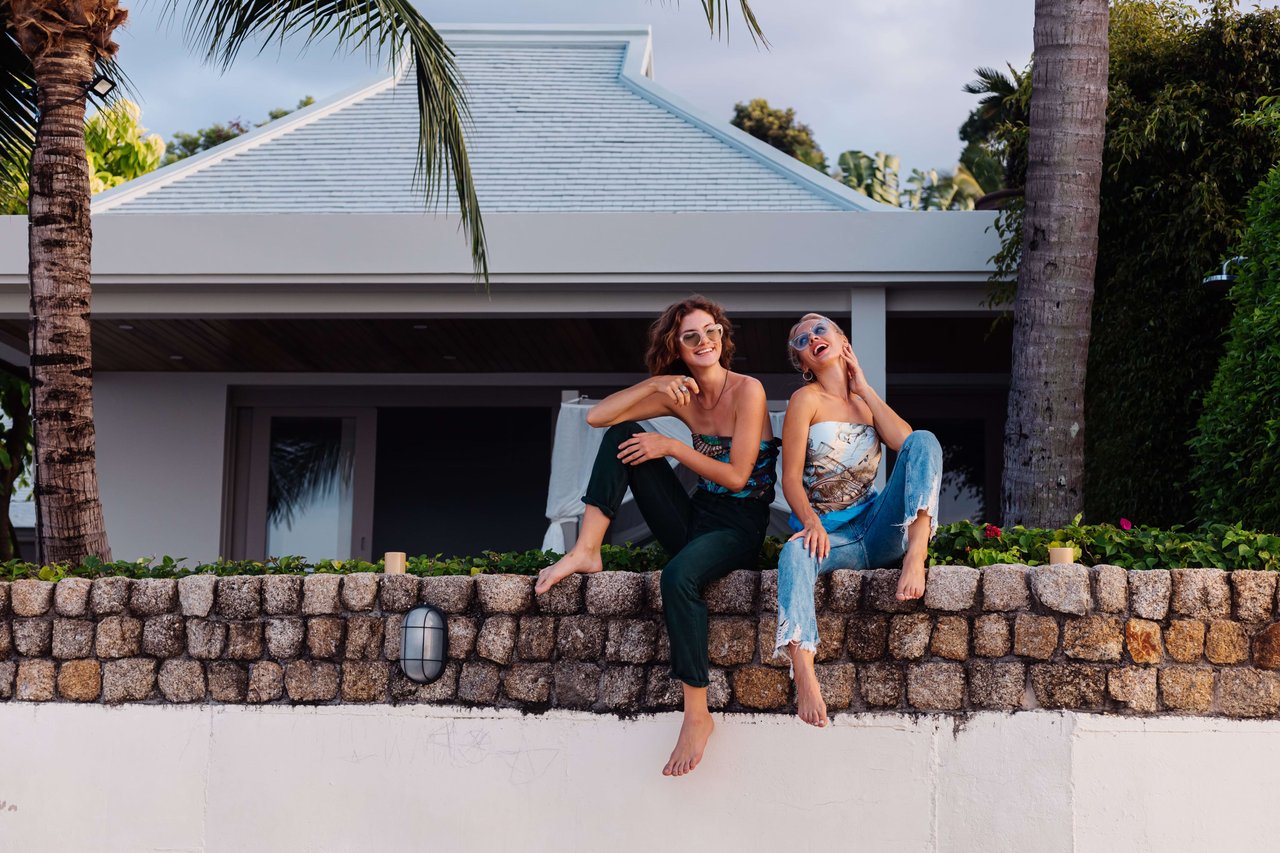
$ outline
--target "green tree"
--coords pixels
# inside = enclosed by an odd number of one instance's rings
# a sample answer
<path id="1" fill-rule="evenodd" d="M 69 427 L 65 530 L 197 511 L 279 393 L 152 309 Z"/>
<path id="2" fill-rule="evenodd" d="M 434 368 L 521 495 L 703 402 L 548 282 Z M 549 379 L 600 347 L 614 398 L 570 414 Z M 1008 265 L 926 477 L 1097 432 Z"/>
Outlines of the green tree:
<path id="1" fill-rule="evenodd" d="M 162 165 L 168 165 L 214 147 L 249 132 L 255 127 L 261 127 L 294 111 L 289 109 L 277 108 L 268 112 L 268 119 L 250 126 L 238 118 L 230 120 L 225 124 L 218 123 L 198 130 L 194 133 L 176 132 L 167 149 Z M 301 109 L 314 103 L 314 98 L 307 96 L 299 100 L 296 109 Z"/>
<path id="2" fill-rule="evenodd" d="M 808 125 L 797 122 L 794 109 L 771 108 L 766 99 L 754 99 L 749 102 L 735 104 L 731 124 L 790 156 L 822 172 L 827 173 L 827 164 L 825 156 L 816 142 Z"/>

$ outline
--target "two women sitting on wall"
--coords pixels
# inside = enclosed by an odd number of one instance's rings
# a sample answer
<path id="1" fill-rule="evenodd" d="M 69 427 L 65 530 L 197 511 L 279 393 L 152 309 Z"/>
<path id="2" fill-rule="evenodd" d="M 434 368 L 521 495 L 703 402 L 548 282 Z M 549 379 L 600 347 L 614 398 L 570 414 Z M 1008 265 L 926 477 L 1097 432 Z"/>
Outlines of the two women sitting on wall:
<path id="1" fill-rule="evenodd" d="M 734 570 L 755 568 L 768 523 L 781 443 L 783 492 L 792 508 L 792 535 L 779 559 L 777 652 L 782 649 L 792 659 L 799 717 L 818 727 L 828 722 L 813 665 L 818 639 L 814 602 L 816 577 L 837 568 L 871 568 L 903 560 L 897 598 L 919 598 L 924 592 L 926 551 L 936 523 L 942 452 L 932 433 L 913 431 L 868 385 L 848 340 L 836 324 L 821 315 L 807 314 L 791 329 L 787 351 L 806 383 L 790 399 L 781 442 L 772 435 L 763 385 L 756 379 L 730 371 L 734 350 L 731 323 L 720 305 L 695 295 L 668 307 L 650 329 L 646 360 L 650 378 L 597 402 L 587 417 L 593 427 L 607 427 L 583 499 L 586 506 L 577 542 L 562 559 L 539 575 L 536 590 L 540 595 L 569 574 L 601 571 L 600 547 L 628 487 L 654 536 L 671 557 L 661 575 L 662 600 L 670 641 L 672 675 L 683 683 L 685 719 L 663 775 L 682 776 L 697 767 L 714 726 L 706 698 L 710 679 L 707 642 L 708 618 L 702 592 L 706 585 Z M 638 421 L 665 415 L 677 416 L 692 432 L 692 445 L 643 430 Z M 882 441 L 901 455 L 883 492 L 874 489 Z M 692 495 L 686 493 L 666 457 L 692 470 L 699 478 Z"/>

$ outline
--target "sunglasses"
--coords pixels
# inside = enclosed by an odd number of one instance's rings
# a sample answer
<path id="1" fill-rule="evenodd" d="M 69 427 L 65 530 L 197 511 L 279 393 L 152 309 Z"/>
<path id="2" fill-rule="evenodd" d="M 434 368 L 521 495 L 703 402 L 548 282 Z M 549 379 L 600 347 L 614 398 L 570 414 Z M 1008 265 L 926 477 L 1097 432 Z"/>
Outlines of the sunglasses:
<path id="1" fill-rule="evenodd" d="M 682 344 L 691 349 L 696 347 L 702 342 L 703 338 L 712 343 L 719 342 L 723 335 L 723 326 L 719 324 L 709 326 L 702 331 L 692 330 L 682 334 L 678 337 Z"/>
<path id="2" fill-rule="evenodd" d="M 826 324 L 818 323 L 808 332 L 803 332 L 797 335 L 789 341 L 790 346 L 795 350 L 800 351 L 808 348 L 813 337 L 824 337 L 829 333 L 830 329 Z"/>

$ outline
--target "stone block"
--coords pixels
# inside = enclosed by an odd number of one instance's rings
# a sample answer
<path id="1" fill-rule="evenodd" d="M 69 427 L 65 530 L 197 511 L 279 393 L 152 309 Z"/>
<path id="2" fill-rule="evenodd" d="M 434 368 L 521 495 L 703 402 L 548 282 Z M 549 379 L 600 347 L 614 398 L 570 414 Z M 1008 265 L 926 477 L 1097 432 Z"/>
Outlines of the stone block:
<path id="1" fill-rule="evenodd" d="M 326 573 L 315 573 L 304 576 L 303 583 L 302 613 L 306 615 L 330 615 L 338 613 L 340 608 L 340 593 L 341 575 Z M 288 675 L 286 671 L 286 689 L 288 689 Z"/>
<path id="2" fill-rule="evenodd" d="M 460 665 L 455 662 L 448 662 L 441 674 L 434 682 L 427 684 L 418 684 L 411 681 L 396 667 L 392 665 L 389 679 L 391 702 L 424 702 L 428 703 L 453 701 L 456 696 Z"/>
<path id="3" fill-rule="evenodd" d="M 1026 665 L 1020 662 L 1010 662 L 979 660 L 973 660 L 968 663 L 968 696 L 970 705 L 974 708 L 996 710 L 1015 710 L 1023 706 L 1026 689 Z"/>
<path id="4" fill-rule="evenodd" d="M 52 620 L 39 618 L 17 618 L 12 621 L 12 628 L 13 646 L 19 655 L 30 657 L 48 656 L 51 652 Z"/>
<path id="5" fill-rule="evenodd" d="M 93 643 L 96 629 L 93 620 L 81 619 L 55 618 L 53 622 L 52 639 L 52 657 L 63 660 L 72 660 L 93 656 Z"/>
<path id="6" fill-rule="evenodd" d="M 663 606 L 661 588 L 661 570 L 644 573 L 644 581 L 646 606 L 651 610 L 659 613 L 663 612 Z"/>
<path id="7" fill-rule="evenodd" d="M 14 616 L 23 617 L 38 617 L 48 615 L 53 603 L 54 583 L 36 579 L 23 579 L 12 582 L 10 590 L 10 608 Z"/>
<path id="8" fill-rule="evenodd" d="M 1055 564 L 1032 567 L 1029 573 L 1033 595 L 1042 606 L 1057 613 L 1073 615 L 1084 615 L 1089 611 L 1091 603 L 1089 572 L 1085 566 L 1078 564 Z"/>
<path id="9" fill-rule="evenodd" d="M 646 708 L 657 710 L 662 710 L 675 708 L 681 706 L 683 693 L 680 682 L 670 676 L 668 668 L 664 666 L 653 666 L 648 669 L 645 692 L 643 701 Z"/>
<path id="10" fill-rule="evenodd" d="M 988 611 L 1010 611 L 1026 609 L 1030 604 L 1030 595 L 1028 581 L 1028 567 L 1024 565 L 996 564 L 984 567 L 981 571 L 982 580 L 983 610 Z"/>
<path id="11" fill-rule="evenodd" d="M 657 645 L 658 624 L 650 619 L 615 619 L 608 622 L 605 650 L 605 657 L 608 661 L 635 664 L 649 663 L 652 659 Z M 717 620 L 712 620 L 713 631 Z"/>
<path id="12" fill-rule="evenodd" d="M 474 579 L 467 575 L 440 575 L 423 577 L 420 586 L 420 600 L 433 606 L 445 614 L 458 614 L 466 612 L 470 608 L 474 595 Z"/>
<path id="13" fill-rule="evenodd" d="M 1220 702 L 1220 710 L 1231 717 L 1273 717 L 1280 712 L 1280 677 L 1272 672 L 1265 672 L 1250 668 L 1229 668 L 1220 670 L 1218 674 Z"/>
<path id="14" fill-rule="evenodd" d="M 954 661 L 966 661 L 969 656 L 969 624 L 966 617 L 954 615 L 938 616 L 930 642 L 930 654 Z"/>
<path id="15" fill-rule="evenodd" d="M 1249 654 L 1249 639 L 1243 625 L 1237 622 L 1226 620 L 1214 620 L 1209 623 L 1205 646 L 1205 654 L 1209 661 L 1216 664 L 1235 664 L 1247 661 Z"/>
<path id="16" fill-rule="evenodd" d="M 762 710 L 773 710 L 780 709 L 788 705 L 791 699 L 791 682 L 787 673 L 778 669 L 756 665 L 748 665 L 735 670 L 732 675 L 733 691 L 739 705 L 749 709 Z"/>
<path id="17" fill-rule="evenodd" d="M 565 615 L 581 613 L 583 605 L 583 591 L 586 585 L 583 575 L 575 574 L 563 579 L 545 593 L 536 596 L 537 607 L 540 613 Z M 651 576 L 654 580 L 654 587 L 660 572 L 646 573 L 644 582 L 647 590 Z"/>
<path id="18" fill-rule="evenodd" d="M 157 661 L 149 658 L 128 658 L 106 661 L 102 666 L 102 701 L 107 704 L 117 704 L 125 702 L 145 701 L 150 697 L 155 687 L 156 681 Z"/>
<path id="19" fill-rule="evenodd" d="M 14 696 L 18 701 L 51 701 L 55 694 L 56 671 L 54 661 L 45 659 L 20 660 L 17 665 L 16 684 Z"/>
<path id="20" fill-rule="evenodd" d="M 403 574 L 380 575 L 380 594 L 379 598 L 381 609 L 388 613 L 406 613 L 419 603 L 421 599 L 421 579 L 415 575 Z"/>
<path id="21" fill-rule="evenodd" d="M 572 660 L 597 660 L 602 652 L 605 636 L 604 621 L 597 617 L 587 615 L 563 616 L 559 621 L 557 636 L 557 645 L 560 657 Z"/>
<path id="22" fill-rule="evenodd" d="M 158 677 L 158 684 L 161 695 L 170 703 L 189 703 L 203 700 L 206 694 L 206 683 L 203 665 L 197 661 L 186 659 L 172 659 L 161 662 Z"/>
<path id="23" fill-rule="evenodd" d="M 225 647 L 227 630 L 225 624 L 204 619 L 192 618 L 186 622 L 187 648 L 188 653 L 192 658 L 210 660 L 221 657 Z"/>
<path id="24" fill-rule="evenodd" d="M 932 662 L 908 665 L 907 674 L 907 688 L 908 704 L 917 710 L 928 711 L 959 710 L 963 705 L 965 688 L 964 667 L 958 663 Z"/>
<path id="25" fill-rule="evenodd" d="M 833 660 L 841 656 L 845 640 L 845 625 L 847 617 L 843 614 L 824 612 L 818 614 L 816 618 L 818 630 L 818 645 L 815 655 L 815 661 L 820 663 Z"/>
<path id="26" fill-rule="evenodd" d="M 1194 663 L 1200 660 L 1204 652 L 1205 624 L 1197 620 L 1184 620 L 1172 620 L 1165 632 L 1165 643 L 1166 651 L 1172 659 L 1180 663 Z"/>
<path id="27" fill-rule="evenodd" d="M 7 700 L 12 699 L 14 692 L 14 682 L 17 666 L 16 662 L 10 662 L 0 661 L 0 700 Z"/>
<path id="28" fill-rule="evenodd" d="M 762 615 L 757 621 L 757 644 L 762 664 L 779 667 L 790 667 L 790 660 L 785 648 L 777 648 L 777 621 L 775 616 L 769 615 Z"/>
<path id="29" fill-rule="evenodd" d="M 878 661 L 885 655 L 889 631 L 889 618 L 882 615 L 867 615 L 857 614 L 849 617 L 846 623 L 846 639 L 849 656 L 856 661 Z"/>
<path id="30" fill-rule="evenodd" d="M 556 707 L 576 709 L 588 709 L 598 701 L 601 675 L 601 668 L 598 664 L 566 660 L 561 660 L 553 666 L 554 702 Z"/>
<path id="31" fill-rule="evenodd" d="M 476 651 L 478 655 L 499 664 L 506 664 L 511 662 L 516 642 L 517 622 L 514 616 L 502 614 L 485 618 L 477 638 Z"/>
<path id="32" fill-rule="evenodd" d="M 1154 713 L 1157 709 L 1157 670 L 1153 668 L 1133 666 L 1126 666 L 1110 670 L 1107 675 L 1107 689 L 1111 698 L 1124 704 L 1131 710 L 1143 713 Z"/>
<path id="33" fill-rule="evenodd" d="M 859 609 L 863 582 L 863 574 L 855 570 L 836 569 L 828 575 L 828 592 L 826 609 L 831 612 L 838 613 L 854 613 Z M 775 595 L 775 610 L 776 608 L 776 593 Z"/>
<path id="34" fill-rule="evenodd" d="M 448 640 L 448 655 L 451 659 L 464 660 L 470 656 L 474 648 L 478 630 L 476 618 L 461 616 L 448 616 L 447 620 Z"/>
<path id="35" fill-rule="evenodd" d="M 176 579 L 162 578 L 146 578 L 132 581 L 129 608 L 135 616 L 147 617 L 175 613 L 178 607 L 178 583 Z"/>
<path id="36" fill-rule="evenodd" d="M 1200 568 L 1196 569 L 1171 569 L 1172 586 L 1171 605 L 1174 614 L 1204 620 L 1215 618 L 1226 619 L 1231 617 L 1231 597 L 1226 572 L 1218 569 Z"/>
<path id="37" fill-rule="evenodd" d="M 1242 622 L 1252 623 L 1268 621 L 1272 618 L 1277 587 L 1277 572 L 1270 571 L 1236 570 L 1230 573 L 1229 577 L 1234 593 L 1236 616 Z"/>
<path id="38" fill-rule="evenodd" d="M 284 681 L 286 694 L 291 701 L 307 703 L 332 701 L 338 695 L 339 681 L 339 673 L 336 665 L 329 662 L 316 662 L 305 660 L 295 660 L 286 664 Z"/>
<path id="39" fill-rule="evenodd" d="M 343 607 L 346 611 L 364 612 L 372 610 L 378 599 L 380 575 L 370 572 L 359 572 L 345 575 L 340 586 L 340 600 Z M 346 693 L 346 670 L 344 669 L 343 692 Z M 417 604 L 416 597 L 413 604 Z"/>
<path id="40" fill-rule="evenodd" d="M 1051 709 L 1100 710 L 1103 706 L 1107 668 L 1096 664 L 1066 663 L 1031 664 L 1031 681 L 1034 694 L 1041 707 Z"/>
<path id="41" fill-rule="evenodd" d="M 603 571 L 587 576 L 586 581 L 585 605 L 587 612 L 593 615 L 605 617 L 629 616 L 638 613 L 644 605 L 644 579 L 641 574 L 623 571 Z"/>
<path id="42" fill-rule="evenodd" d="M 856 681 L 856 669 L 854 664 L 848 663 L 829 663 L 815 666 L 815 672 L 823 699 L 829 712 L 847 709 L 852 705 L 854 688 Z"/>
<path id="43" fill-rule="evenodd" d="M 303 577 L 295 575 L 268 575 L 263 578 L 262 592 L 264 614 L 278 616 L 298 615 L 301 611 L 303 596 Z"/>
<path id="44" fill-rule="evenodd" d="M 1105 613 L 1122 614 L 1128 610 L 1128 571 L 1118 566 L 1104 564 L 1091 567 L 1090 572 L 1093 578 L 1098 610 Z"/>
<path id="45" fill-rule="evenodd" d="M 67 660 L 58 668 L 57 683 L 57 692 L 63 699 L 79 702 L 91 702 L 97 700 L 102 691 L 102 667 L 98 660 L 94 659 Z"/>
<path id="46" fill-rule="evenodd" d="M 709 673 L 709 684 L 707 690 L 707 700 L 709 709 L 714 710 L 724 709 L 731 703 L 732 695 L 729 680 L 724 669 L 711 667 Z"/>
<path id="47" fill-rule="evenodd" d="M 739 617 L 711 617 L 709 622 L 708 649 L 711 663 L 720 666 L 734 666 L 751 662 L 754 658 L 757 628 L 755 621 Z"/>
<path id="48" fill-rule="evenodd" d="M 259 704 L 276 701 L 282 697 L 284 692 L 284 669 L 280 664 L 273 661 L 259 661 L 250 664 L 249 677 L 246 693 L 246 702 L 253 704 Z"/>
<path id="49" fill-rule="evenodd" d="M 1128 580 L 1131 611 L 1133 615 L 1143 619 L 1161 621 L 1167 617 L 1171 592 L 1171 578 L 1168 570 L 1136 570 L 1128 572 Z"/>
<path id="50" fill-rule="evenodd" d="M 900 569 L 875 569 L 864 573 L 864 583 L 868 607 L 881 612 L 892 613 L 907 613 L 919 610 L 922 605 L 921 599 L 900 601 L 895 598 L 900 574 Z"/>
<path id="51" fill-rule="evenodd" d="M 530 609 L 533 598 L 533 586 L 535 581 L 534 577 L 508 574 L 482 574 L 475 577 L 475 586 L 481 609 L 486 613 L 520 614 Z"/>
<path id="52" fill-rule="evenodd" d="M 1125 625 L 1126 644 L 1131 658 L 1136 664 L 1157 664 L 1163 660 L 1163 648 L 1160 625 L 1155 622 L 1139 619 L 1129 619 Z"/>
<path id="53" fill-rule="evenodd" d="M 345 659 L 350 660 L 383 660 L 385 621 L 384 617 L 373 615 L 353 615 L 347 619 L 347 636 L 345 648 Z"/>
<path id="54" fill-rule="evenodd" d="M 342 665 L 341 691 L 342 701 L 355 703 L 376 702 L 386 701 L 388 692 L 389 672 L 389 663 L 379 660 L 349 660 Z"/>
<path id="55" fill-rule="evenodd" d="M 555 616 L 521 616 L 519 622 L 516 649 L 517 656 L 523 661 L 544 661 L 550 659 L 555 648 Z"/>
<path id="56" fill-rule="evenodd" d="M 898 666 L 882 663 L 871 663 L 858 667 L 857 674 L 860 692 L 865 703 L 871 708 L 896 708 L 901 704 L 903 691 L 903 672 Z"/>
<path id="57" fill-rule="evenodd" d="M 1002 657 L 1011 652 L 1011 636 L 1008 618 L 1000 613 L 987 613 L 973 619 L 973 646 L 974 654 L 983 657 L 993 658 Z"/>
<path id="58" fill-rule="evenodd" d="M 928 569 L 924 601 L 926 608 L 954 612 L 967 610 L 973 607 L 976 600 L 981 573 L 979 569 L 963 566 L 933 566 Z"/>
<path id="59" fill-rule="evenodd" d="M 1266 627 L 1253 636 L 1252 645 L 1255 667 L 1272 670 L 1280 669 L 1280 623 L 1276 623 Z"/>
<path id="60" fill-rule="evenodd" d="M 90 614 L 89 598 L 92 587 L 92 581 L 86 578 L 68 577 L 61 580 L 55 585 L 54 598 L 54 609 L 57 614 L 66 617 L 81 617 Z M 0 603 L 0 615 L 4 614 L 5 610 L 3 603 Z M 0 598 L 5 593 L 0 590 Z"/>
<path id="61" fill-rule="evenodd" d="M 0 581 L 0 617 L 5 616 L 9 614 L 9 608 L 10 590 L 11 582 L 7 581 Z M 68 614 L 71 615 L 79 615 L 77 614 Z"/>
<path id="62" fill-rule="evenodd" d="M 208 686 L 210 696 L 213 701 L 228 703 L 242 703 L 247 700 L 248 682 L 249 677 L 247 664 L 221 661 L 209 663 L 207 669 Z"/>
<path id="63" fill-rule="evenodd" d="M 638 709 L 645 684 L 644 670 L 643 666 L 615 666 L 605 668 L 600 682 L 598 706 L 606 710 L 617 712 L 630 712 Z"/>
<path id="64" fill-rule="evenodd" d="M 303 619 L 295 617 L 267 618 L 264 623 L 265 639 L 268 655 L 278 660 L 293 658 L 300 654 L 305 635 L 305 629 Z"/>
<path id="65" fill-rule="evenodd" d="M 1187 666 L 1170 666 L 1159 669 L 1159 685 L 1161 701 L 1165 709 L 1178 712 L 1197 713 L 1207 712 L 1212 707 L 1214 674 L 1212 669 Z"/>
<path id="66" fill-rule="evenodd" d="M 709 612 L 715 614 L 755 615 L 756 611 L 756 596 L 759 578 L 759 572 L 751 570 L 736 570 L 708 584 L 703 591 L 703 597 Z"/>
<path id="67" fill-rule="evenodd" d="M 1028 613 L 1020 613 L 1015 617 L 1013 653 L 1017 655 L 1043 660 L 1049 660 L 1056 651 L 1059 631 L 1057 622 L 1053 617 L 1039 616 Z"/>
<path id="68" fill-rule="evenodd" d="M 182 576 L 177 582 L 180 611 L 183 616 L 205 618 L 212 612 L 217 578 L 208 574 Z M 100 578 L 94 581 L 94 588 L 91 598 L 94 603 L 94 613 L 100 613 L 97 602 L 100 594 L 99 585 L 105 581 L 116 580 L 111 578 Z M 103 593 L 104 597 L 115 598 L 113 594 Z M 113 612 L 125 612 L 121 609 Z"/>
<path id="69" fill-rule="evenodd" d="M 888 644 L 890 655 L 900 660 L 918 660 L 923 657 L 928 647 L 932 628 L 932 619 L 928 613 L 897 614 L 890 621 Z"/>
<path id="70" fill-rule="evenodd" d="M 502 686 L 506 696 L 514 701 L 537 705 L 544 705 L 549 701 L 552 681 L 552 667 L 550 663 L 521 663 L 514 664 L 502 672 Z"/>
<path id="71" fill-rule="evenodd" d="M 308 654 L 311 658 L 333 660 L 339 658 L 345 631 L 345 620 L 339 617 L 325 616 L 317 616 L 308 619 L 306 629 L 306 645 Z"/>
<path id="72" fill-rule="evenodd" d="M 383 652 L 384 658 L 390 661 L 398 661 L 400 656 L 402 636 L 403 614 L 392 614 L 385 617 L 384 622 L 384 645 Z"/>
<path id="73" fill-rule="evenodd" d="M 1099 615 L 1066 620 L 1063 629 L 1063 651 L 1069 657 L 1081 660 L 1118 662 L 1121 658 L 1124 642 L 1124 634 L 1120 617 Z"/>
<path id="74" fill-rule="evenodd" d="M 668 629 L 665 621 L 658 621 L 658 632 L 653 661 L 656 663 L 668 663 L 670 660 L 670 639 Z"/>
<path id="75" fill-rule="evenodd" d="M 759 596 L 758 609 L 759 613 L 777 613 L 777 583 L 778 573 L 776 569 L 761 571 L 759 581 Z"/>
<path id="76" fill-rule="evenodd" d="M 143 624 L 141 620 L 127 616 L 113 615 L 101 619 L 96 626 L 95 648 L 97 657 L 107 659 L 134 657 L 141 653 L 142 632 Z"/>
<path id="77" fill-rule="evenodd" d="M 0 660 L 4 660 L 11 656 L 13 649 L 13 642 L 11 624 L 9 621 L 0 621 Z"/>
<path id="78" fill-rule="evenodd" d="M 258 619 L 234 622 L 228 623 L 228 640 L 224 655 L 227 659 L 240 660 L 257 660 L 263 656 L 263 623 Z"/>

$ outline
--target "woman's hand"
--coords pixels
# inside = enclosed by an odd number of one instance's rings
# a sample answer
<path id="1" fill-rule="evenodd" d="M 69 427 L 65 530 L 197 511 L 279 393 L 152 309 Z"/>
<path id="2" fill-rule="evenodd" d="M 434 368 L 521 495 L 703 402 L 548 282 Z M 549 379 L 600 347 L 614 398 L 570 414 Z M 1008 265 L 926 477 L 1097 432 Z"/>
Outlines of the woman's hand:
<path id="1" fill-rule="evenodd" d="M 638 465 L 651 460 L 664 458 L 669 455 L 676 440 L 656 433 L 642 432 L 636 434 L 619 445 L 618 459 L 628 465 Z"/>
<path id="2" fill-rule="evenodd" d="M 689 376 L 679 375 L 660 375 L 651 378 L 655 392 L 667 395 L 674 406 L 681 407 L 689 404 L 693 396 L 701 392 L 696 380 Z"/>
<path id="3" fill-rule="evenodd" d="M 811 557 L 816 557 L 820 561 L 826 559 L 830 551 L 829 537 L 827 532 L 819 520 L 816 518 L 805 525 L 804 529 L 792 535 L 789 541 L 797 539 L 803 539 L 805 547 Z"/>
<path id="4" fill-rule="evenodd" d="M 865 398 L 868 390 L 867 381 L 860 365 L 850 345 L 846 343 L 843 348 L 843 353 L 849 385 L 849 389 L 852 393 Z"/>

